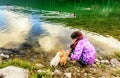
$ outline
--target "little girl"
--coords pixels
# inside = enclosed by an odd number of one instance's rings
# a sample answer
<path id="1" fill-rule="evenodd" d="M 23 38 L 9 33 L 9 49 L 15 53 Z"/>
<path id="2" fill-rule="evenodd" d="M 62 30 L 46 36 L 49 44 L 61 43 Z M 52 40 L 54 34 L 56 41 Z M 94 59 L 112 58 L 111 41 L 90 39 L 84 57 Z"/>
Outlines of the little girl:
<path id="1" fill-rule="evenodd" d="M 74 60 L 78 61 L 81 65 L 90 65 L 94 63 L 96 56 L 96 51 L 94 47 L 89 41 L 86 37 L 84 37 L 80 31 L 75 31 L 71 34 L 72 42 L 72 43 L 70 47 L 70 51 L 67 51 L 66 54 L 70 56 L 69 57 L 73 60 Z"/>

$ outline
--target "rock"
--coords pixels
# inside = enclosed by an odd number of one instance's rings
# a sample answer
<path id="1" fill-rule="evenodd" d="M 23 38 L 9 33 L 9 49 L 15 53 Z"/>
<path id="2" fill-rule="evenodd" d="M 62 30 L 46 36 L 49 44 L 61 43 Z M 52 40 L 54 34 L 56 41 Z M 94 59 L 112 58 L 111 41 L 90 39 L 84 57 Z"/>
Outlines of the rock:
<path id="1" fill-rule="evenodd" d="M 28 60 L 31 62 L 34 62 L 35 61 L 34 57 L 32 57 Z"/>
<path id="2" fill-rule="evenodd" d="M 96 62 L 97 65 L 101 64 L 99 63 L 101 62 Z"/>
<path id="3" fill-rule="evenodd" d="M 113 58 L 110 60 L 110 62 L 112 66 L 113 67 L 120 68 L 120 63 L 117 59 Z"/>
<path id="4" fill-rule="evenodd" d="M 106 78 L 106 76 L 102 76 L 99 78 Z"/>
<path id="5" fill-rule="evenodd" d="M 4 51 L 5 56 L 6 55 L 9 55 L 13 53 L 12 50 L 6 50 L 8 51 Z"/>
<path id="6" fill-rule="evenodd" d="M 84 73 L 84 76 L 87 76 L 87 73 Z"/>
<path id="7" fill-rule="evenodd" d="M 107 62 L 104 60 L 99 61 L 103 64 L 105 64 Z"/>
<path id="8" fill-rule="evenodd" d="M 80 73 L 78 73 L 78 76 L 80 76 Z"/>
<path id="9" fill-rule="evenodd" d="M 19 54 L 22 55 L 26 53 L 26 51 L 22 50 L 21 51 L 20 49 Z"/>
<path id="10" fill-rule="evenodd" d="M 41 68 L 45 66 L 39 63 L 36 63 L 35 66 L 41 67 Z"/>
<path id="11" fill-rule="evenodd" d="M 7 59 L 9 58 L 9 55 L 5 55 L 4 53 L 1 53 L 0 56 L 1 57 L 4 59 L 4 58 Z"/>
<path id="12" fill-rule="evenodd" d="M 109 61 L 107 60 L 101 60 L 100 62 L 103 64 L 109 64 Z"/>
<path id="13" fill-rule="evenodd" d="M 80 71 L 81 70 L 77 70 L 78 74 Z"/>
<path id="14" fill-rule="evenodd" d="M 109 64 L 109 61 L 107 60 L 104 61 L 106 62 L 104 63 Z"/>
<path id="15" fill-rule="evenodd" d="M 99 59 L 95 59 L 95 62 L 100 62 L 100 60 Z"/>
<path id="16" fill-rule="evenodd" d="M 100 55 L 99 59 L 102 60 L 102 57 Z"/>
<path id="17" fill-rule="evenodd" d="M 71 78 L 71 73 L 64 73 L 65 75 L 65 77 L 70 78 Z"/>
<path id="18" fill-rule="evenodd" d="M 36 71 L 38 72 L 36 73 L 40 73 L 44 71 L 40 69 Z"/>
<path id="19" fill-rule="evenodd" d="M 95 59 L 95 63 L 98 65 L 99 65 L 101 61 L 99 59 Z"/>
<path id="20" fill-rule="evenodd" d="M 95 68 L 90 68 L 91 71 L 96 72 L 98 70 Z"/>
<path id="21" fill-rule="evenodd" d="M 120 78 L 118 77 L 111 77 L 114 78 Z"/>
<path id="22" fill-rule="evenodd" d="M 54 72 L 54 76 L 55 75 L 61 76 L 63 74 L 59 71 L 61 70 L 55 70 Z"/>
<path id="23" fill-rule="evenodd" d="M 10 66 L 0 69 L 0 76 L 3 76 L 5 78 L 28 78 L 28 70 L 21 68 L 20 68 L 13 66 Z"/>

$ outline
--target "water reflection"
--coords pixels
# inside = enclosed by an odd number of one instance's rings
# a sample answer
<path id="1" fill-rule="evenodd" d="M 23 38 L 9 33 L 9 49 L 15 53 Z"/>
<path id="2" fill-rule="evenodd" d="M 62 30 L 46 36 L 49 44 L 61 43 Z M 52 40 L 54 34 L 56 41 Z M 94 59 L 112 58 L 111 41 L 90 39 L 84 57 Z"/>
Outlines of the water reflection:
<path id="1" fill-rule="evenodd" d="M 2 11 L 0 11 L 0 30 L 4 29 L 6 24 L 6 20 L 5 22 L 6 18 Z"/>
<path id="2" fill-rule="evenodd" d="M 11 6 L 7 8 L 7 7 L 4 6 L 4 7 L 0 9 L 2 13 L 0 13 L 1 14 L 1 18 L 4 18 L 0 21 L 3 21 L 4 26 L 2 25 L 5 29 L 2 29 L 0 32 L 0 47 L 9 48 L 17 48 L 21 45 L 26 42 L 33 46 L 34 48 L 35 46 L 40 47 L 40 45 L 42 49 L 46 51 L 50 51 L 56 49 L 54 50 L 66 49 L 68 44 L 71 41 L 66 39 L 69 39 L 69 36 L 65 36 L 69 34 L 68 33 L 64 27 L 56 25 L 52 26 L 52 24 L 48 24 L 44 22 L 41 22 L 40 18 L 41 14 L 37 14 L 38 13 L 38 9 L 36 14 L 34 14 L 32 14 L 36 12 L 36 10 L 30 10 L 34 12 L 28 13 L 30 12 L 27 12 L 23 13 L 25 8 L 20 9 L 22 8 L 18 8 L 20 7 L 15 8 L 20 10 L 17 12 L 13 9 L 17 6 L 13 7 Z M 57 12 L 47 11 L 41 11 L 47 13 L 49 16 L 49 12 L 51 14 L 53 14 Z M 6 26 L 8 27 L 5 27 Z"/>
<path id="3" fill-rule="evenodd" d="M 22 14 L 18 14 L 11 11 L 4 10 L 0 10 L 2 11 L 1 16 L 5 16 L 5 20 L 2 20 L 0 23 L 3 21 L 5 21 L 4 30 L 3 28 L 0 32 L 0 47 L 6 47 L 7 48 L 16 47 L 20 46 L 17 44 L 22 44 L 20 43 L 24 42 L 24 40 L 26 36 L 28 33 L 28 32 L 30 29 L 32 25 L 30 21 L 27 16 L 26 16 Z"/>
<path id="4" fill-rule="evenodd" d="M 44 30 L 48 32 L 48 35 L 45 36 L 39 39 L 39 43 L 40 43 L 42 48 L 45 48 L 43 49 L 47 51 L 54 50 L 58 50 L 63 49 L 67 50 L 69 47 L 71 41 L 70 37 L 71 31 L 69 28 L 65 28 L 64 25 L 54 24 L 53 24 L 42 22 L 41 24 Z"/>

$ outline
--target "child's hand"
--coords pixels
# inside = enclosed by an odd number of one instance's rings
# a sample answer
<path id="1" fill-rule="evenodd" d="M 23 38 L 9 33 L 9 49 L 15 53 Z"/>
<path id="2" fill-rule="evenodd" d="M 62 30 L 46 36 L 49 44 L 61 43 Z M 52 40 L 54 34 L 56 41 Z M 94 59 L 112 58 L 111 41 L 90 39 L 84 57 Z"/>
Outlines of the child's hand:
<path id="1" fill-rule="evenodd" d="M 69 55 L 70 53 L 70 51 L 68 49 L 66 52 L 66 55 Z"/>

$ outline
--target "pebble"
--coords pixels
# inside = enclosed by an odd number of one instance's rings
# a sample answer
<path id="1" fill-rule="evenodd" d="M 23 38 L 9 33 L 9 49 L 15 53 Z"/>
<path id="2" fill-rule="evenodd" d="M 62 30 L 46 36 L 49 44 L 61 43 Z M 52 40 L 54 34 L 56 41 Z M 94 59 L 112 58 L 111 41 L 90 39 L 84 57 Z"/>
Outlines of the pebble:
<path id="1" fill-rule="evenodd" d="M 55 70 L 54 72 L 54 76 L 55 75 L 61 76 L 62 74 L 60 70 Z"/>
<path id="2" fill-rule="evenodd" d="M 99 61 L 103 64 L 107 62 L 104 60 Z"/>
<path id="3" fill-rule="evenodd" d="M 84 73 L 84 76 L 87 76 L 87 73 Z"/>
<path id="4" fill-rule="evenodd" d="M 36 73 L 40 73 L 44 71 L 40 69 L 36 71 L 38 72 Z"/>
<path id="5" fill-rule="evenodd" d="M 42 67 L 43 67 L 45 66 L 39 63 L 36 63 L 35 66 Z"/>
<path id="6" fill-rule="evenodd" d="M 64 73 L 67 78 L 71 78 L 71 73 Z"/>
<path id="7" fill-rule="evenodd" d="M 95 62 L 100 62 L 100 60 L 99 59 L 95 59 Z"/>
<path id="8" fill-rule="evenodd" d="M 105 76 L 101 76 L 100 78 L 107 78 Z"/>

